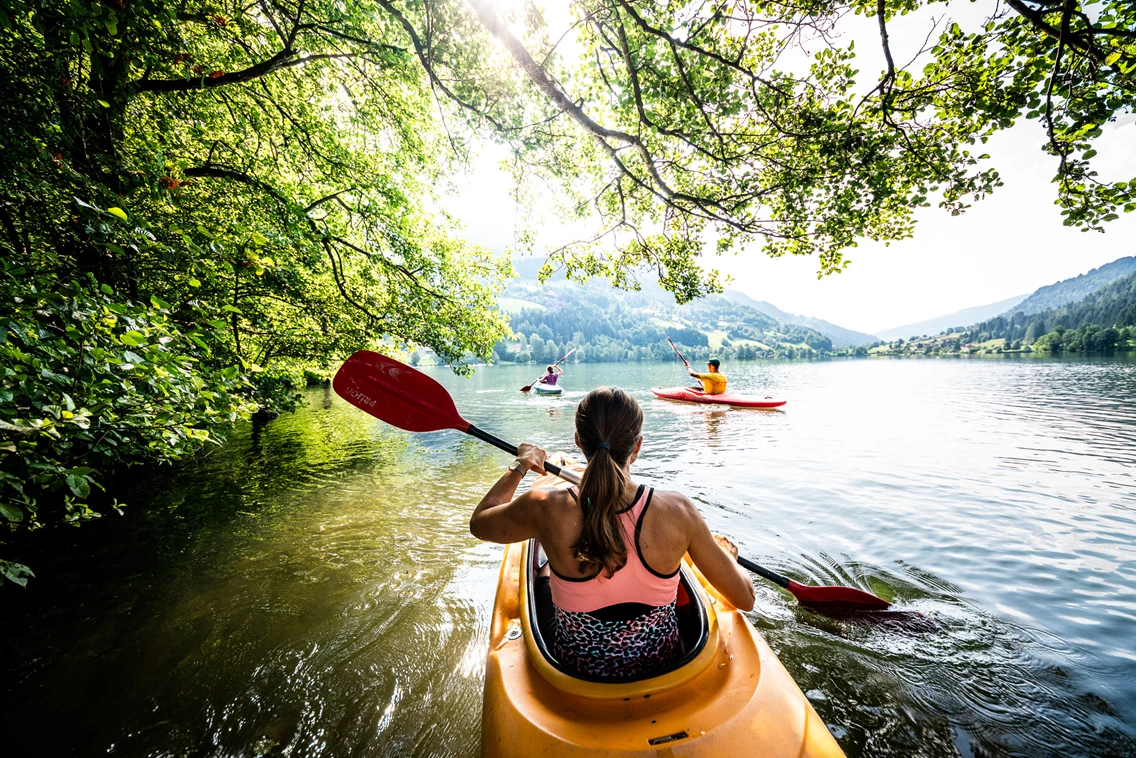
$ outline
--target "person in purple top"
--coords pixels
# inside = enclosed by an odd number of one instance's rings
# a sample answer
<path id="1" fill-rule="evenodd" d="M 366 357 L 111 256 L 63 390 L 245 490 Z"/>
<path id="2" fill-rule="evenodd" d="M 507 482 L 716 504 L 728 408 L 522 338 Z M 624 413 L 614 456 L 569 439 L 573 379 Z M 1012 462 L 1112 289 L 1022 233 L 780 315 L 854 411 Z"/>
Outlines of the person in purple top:
<path id="1" fill-rule="evenodd" d="M 547 374 L 540 379 L 538 382 L 549 386 L 556 386 L 562 371 L 559 366 L 551 365 L 547 367 Z"/>

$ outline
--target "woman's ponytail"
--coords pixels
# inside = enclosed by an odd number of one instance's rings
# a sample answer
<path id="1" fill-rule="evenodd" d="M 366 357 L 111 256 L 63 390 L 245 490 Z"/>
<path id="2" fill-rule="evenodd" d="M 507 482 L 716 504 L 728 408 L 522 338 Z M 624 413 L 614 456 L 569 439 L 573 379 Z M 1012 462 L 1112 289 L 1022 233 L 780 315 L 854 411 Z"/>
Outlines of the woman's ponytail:
<path id="1" fill-rule="evenodd" d="M 579 490 L 580 502 L 584 516 L 581 536 L 573 546 L 583 574 L 593 574 L 602 569 L 609 577 L 626 564 L 627 550 L 617 514 L 630 504 L 624 502 L 624 493 L 631 487 L 625 468 L 640 438 L 643 420 L 642 411 L 634 398 L 619 389 L 603 387 L 592 391 L 578 405 L 576 413 L 577 436 L 588 461 Z"/>

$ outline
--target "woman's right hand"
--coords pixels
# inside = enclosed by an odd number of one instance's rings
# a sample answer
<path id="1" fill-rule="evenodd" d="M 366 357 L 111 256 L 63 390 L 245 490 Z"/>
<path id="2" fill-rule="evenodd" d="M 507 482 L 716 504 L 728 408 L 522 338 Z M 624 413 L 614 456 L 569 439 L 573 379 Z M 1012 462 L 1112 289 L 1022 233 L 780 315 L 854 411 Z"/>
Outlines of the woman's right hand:
<path id="1" fill-rule="evenodd" d="M 517 460 L 523 463 L 527 469 L 533 471 L 538 474 L 545 474 L 544 464 L 547 458 L 547 454 L 545 450 L 534 444 L 528 443 L 521 443 L 518 447 Z"/>
<path id="2" fill-rule="evenodd" d="M 730 539 L 723 535 L 715 533 L 713 536 L 715 540 L 724 551 L 730 555 L 733 560 L 737 560 L 738 554 L 738 549 L 736 544 Z"/>

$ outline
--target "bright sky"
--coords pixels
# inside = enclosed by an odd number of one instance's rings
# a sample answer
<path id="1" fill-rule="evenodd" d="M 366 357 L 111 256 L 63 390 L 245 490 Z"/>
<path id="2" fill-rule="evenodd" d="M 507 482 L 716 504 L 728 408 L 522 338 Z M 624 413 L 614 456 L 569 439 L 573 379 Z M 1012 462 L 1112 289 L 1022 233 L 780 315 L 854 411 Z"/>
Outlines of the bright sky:
<path id="1" fill-rule="evenodd" d="M 841 326 L 870 333 L 1031 292 L 1038 287 L 1073 276 L 1134 252 L 1137 247 L 1137 214 L 1126 214 L 1103 233 L 1084 233 L 1063 226 L 1051 182 L 1056 162 L 1040 150 L 1046 132 L 1036 122 L 1021 122 L 982 147 L 1003 178 L 1005 186 L 955 219 L 936 207 L 919 210 L 915 237 L 888 245 L 866 242 L 846 254 L 852 262 L 846 271 L 817 280 L 815 258 L 767 258 L 756 249 L 726 258 L 709 257 L 706 264 L 734 277 L 729 287 L 793 313 L 822 318 Z M 499 250 L 512 246 L 516 211 L 509 196 L 510 178 L 497 167 L 505 153 L 487 145 L 466 176 L 457 178 L 458 190 L 441 201 L 465 225 L 469 240 Z M 1132 178 L 1137 163 L 1137 127 L 1131 114 L 1108 126 L 1098 141 L 1096 167 L 1104 180 Z M 929 20 L 913 15 L 890 23 L 890 36 L 897 65 L 913 55 L 927 34 Z M 874 26 L 860 18 L 847 37 L 856 40 L 864 76 L 875 77 L 878 62 L 863 51 L 880 48 Z M 549 243 L 559 241 L 554 222 L 545 227 Z"/>

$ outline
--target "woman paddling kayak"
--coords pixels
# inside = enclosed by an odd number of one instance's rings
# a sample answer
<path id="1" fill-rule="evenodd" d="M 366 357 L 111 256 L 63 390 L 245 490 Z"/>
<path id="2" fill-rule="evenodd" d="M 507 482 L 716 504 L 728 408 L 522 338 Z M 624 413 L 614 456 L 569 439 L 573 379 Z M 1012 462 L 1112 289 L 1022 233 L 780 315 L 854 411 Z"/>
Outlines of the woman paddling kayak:
<path id="1" fill-rule="evenodd" d="M 552 387 L 556 386 L 559 378 L 563 372 L 563 371 L 559 366 L 554 364 L 547 367 L 547 373 L 538 380 L 538 384 L 542 384 Z"/>
<path id="2" fill-rule="evenodd" d="M 480 539 L 505 544 L 537 538 L 549 559 L 535 588 L 541 625 L 548 628 L 556 656 L 578 674 L 594 677 L 643 675 L 670 663 L 682 653 L 675 604 L 682 556 L 688 554 L 705 577 L 733 606 L 750 611 L 755 600 L 752 584 L 736 565 L 737 548 L 726 538 L 712 534 L 694 504 L 681 493 L 655 490 L 632 482 L 629 469 L 641 451 L 643 414 L 636 400 L 617 388 L 599 388 L 586 395 L 576 411 L 576 443 L 588 460 L 578 493 L 574 488 L 538 488 L 514 499 L 514 493 L 527 471 L 544 472 L 545 451 L 533 444 L 520 444 L 516 460 L 476 507 L 470 521 L 471 532 Z"/>

